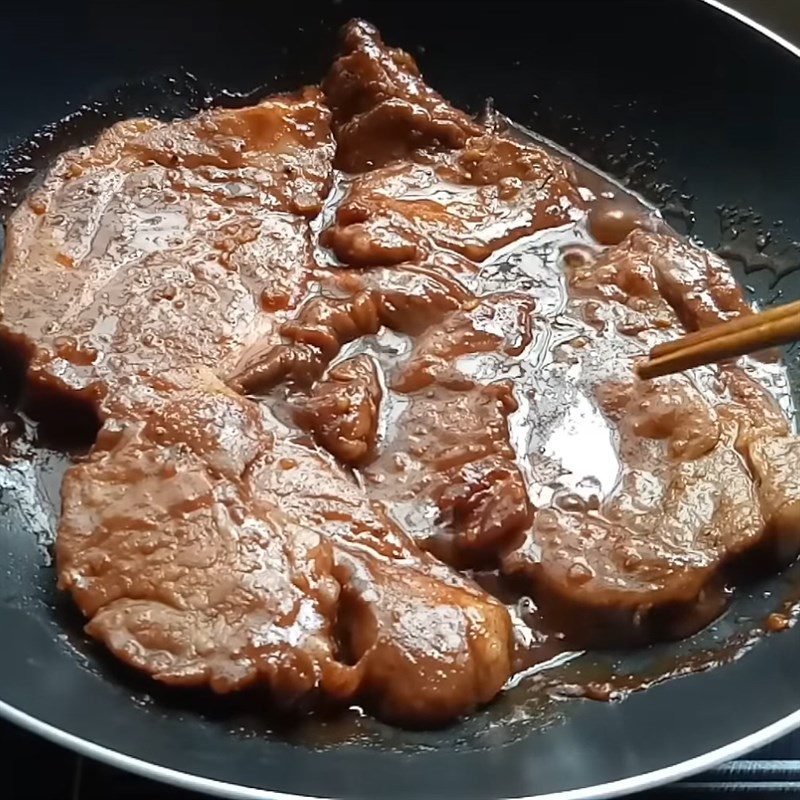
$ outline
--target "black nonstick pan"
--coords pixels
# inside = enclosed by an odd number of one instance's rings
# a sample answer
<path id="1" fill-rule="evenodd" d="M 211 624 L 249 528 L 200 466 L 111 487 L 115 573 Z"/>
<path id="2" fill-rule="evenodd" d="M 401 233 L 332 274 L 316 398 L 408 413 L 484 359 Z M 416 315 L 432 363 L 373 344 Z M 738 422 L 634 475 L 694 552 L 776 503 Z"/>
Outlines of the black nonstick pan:
<path id="1" fill-rule="evenodd" d="M 764 304 L 800 299 L 800 254 L 792 239 L 800 237 L 800 53 L 703 0 L 547 0 L 520 2 L 332 2 L 327 4 L 246 2 L 126 3 L 71 0 L 51 9 L 41 3 L 19 3 L 3 12 L 0 58 L 0 147 L 5 149 L 0 198 L 8 207 L 56 152 L 91 138 L 114 119 L 144 113 L 175 117 L 214 102 L 230 103 L 320 80 L 335 51 L 337 27 L 358 15 L 377 23 L 387 40 L 415 54 L 429 82 L 455 104 L 478 112 L 490 95 L 498 109 L 608 171 L 654 202 L 673 225 L 728 255 L 753 298 Z M 189 788 L 228 797 L 427 798 L 607 797 L 649 787 L 708 768 L 800 726 L 800 625 L 762 638 L 757 632 L 766 617 L 800 594 L 799 568 L 745 588 L 721 620 L 689 641 L 633 654 L 611 653 L 573 668 L 654 677 L 672 669 L 688 673 L 616 702 L 550 699 L 524 684 L 470 719 L 435 732 L 407 732 L 359 718 L 290 721 L 269 718 L 255 696 L 219 701 L 200 695 L 164 692 L 112 663 L 82 635 L 77 612 L 57 594 L 50 554 L 63 458 L 49 442 L 60 430 L 57 420 L 23 459 L 0 466 L 0 714 L 32 731 L 112 765 Z M 8 409 L 0 418 L 0 437 L 26 439 L 25 422 Z M 3 372 L 3 390 L 13 405 L 13 376 Z M 786 356 L 794 382 L 800 379 L 794 352 Z M 723 662 L 713 670 L 692 671 L 715 660 Z"/>

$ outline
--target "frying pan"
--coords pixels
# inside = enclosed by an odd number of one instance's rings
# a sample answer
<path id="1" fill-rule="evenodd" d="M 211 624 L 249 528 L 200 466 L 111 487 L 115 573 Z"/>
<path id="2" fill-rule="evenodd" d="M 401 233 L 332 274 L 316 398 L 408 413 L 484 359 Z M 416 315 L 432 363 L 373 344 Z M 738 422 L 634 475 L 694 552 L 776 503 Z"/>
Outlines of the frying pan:
<path id="1" fill-rule="evenodd" d="M 320 79 L 334 52 L 336 28 L 351 16 L 365 16 L 379 25 L 387 40 L 415 53 L 430 83 L 456 104 L 476 111 L 490 94 L 499 109 L 620 176 L 662 207 L 666 216 L 712 246 L 719 240 L 721 217 L 730 252 L 752 271 L 741 276 L 752 295 L 763 303 L 800 298 L 800 273 L 792 272 L 792 249 L 766 259 L 779 240 L 800 235 L 797 196 L 800 173 L 800 52 L 701 0 L 555 0 L 544 2 L 379 3 L 342 1 L 328 4 L 243 2 L 104 3 L 72 0 L 52 9 L 41 3 L 22 3 L 4 11 L 0 69 L 0 147 L 6 147 L 7 179 L 19 189 L 55 150 L 89 139 L 114 118 L 138 113 L 183 114 L 214 99 L 241 103 L 241 92 L 283 90 Z M 217 701 L 191 694 L 167 693 L 129 674 L 86 641 L 68 601 L 57 596 L 47 546 L 56 516 L 60 458 L 39 446 L 35 469 L 21 462 L 0 471 L 0 712 L 12 721 L 95 759 L 192 789 L 236 798 L 371 798 L 606 797 L 652 786 L 710 767 L 800 726 L 800 626 L 768 637 L 746 652 L 727 648 L 730 664 L 669 681 L 615 704 L 573 699 L 530 711 L 530 690 L 522 687 L 469 720 L 432 732 L 403 732 L 356 719 L 348 733 L 334 720 L 293 725 L 269 719 L 256 697 Z M 800 584 L 797 568 L 743 590 L 724 619 L 690 641 L 637 653 L 601 656 L 624 674 L 740 640 Z M 48 128 L 30 146 L 19 146 L 35 129 L 77 110 L 53 135 Z M 754 231 L 760 225 L 774 235 L 765 252 Z M 799 376 L 792 352 L 787 356 L 793 376 Z M 750 234 L 752 249 L 736 249 Z M 744 208 L 737 216 L 719 206 Z"/>

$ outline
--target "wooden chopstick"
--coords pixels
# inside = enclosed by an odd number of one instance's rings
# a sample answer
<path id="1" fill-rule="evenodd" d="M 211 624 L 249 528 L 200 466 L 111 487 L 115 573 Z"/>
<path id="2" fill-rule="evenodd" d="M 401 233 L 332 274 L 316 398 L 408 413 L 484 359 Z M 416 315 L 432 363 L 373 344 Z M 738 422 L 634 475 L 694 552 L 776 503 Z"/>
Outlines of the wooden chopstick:
<path id="1" fill-rule="evenodd" d="M 718 338 L 722 333 L 728 334 L 738 330 L 744 330 L 756 325 L 800 313 L 800 301 L 795 301 L 790 303 L 774 307 L 758 313 L 741 317 L 691 333 L 677 339 L 657 345 L 650 352 L 650 358 L 655 358 L 683 348 L 689 344 L 693 344 Z"/>
<path id="2" fill-rule="evenodd" d="M 800 302 L 794 302 L 774 309 L 740 318 L 689 334 L 674 341 L 658 345 L 651 350 L 649 360 L 636 366 L 639 378 L 650 379 L 740 356 L 792 342 L 800 339 Z"/>

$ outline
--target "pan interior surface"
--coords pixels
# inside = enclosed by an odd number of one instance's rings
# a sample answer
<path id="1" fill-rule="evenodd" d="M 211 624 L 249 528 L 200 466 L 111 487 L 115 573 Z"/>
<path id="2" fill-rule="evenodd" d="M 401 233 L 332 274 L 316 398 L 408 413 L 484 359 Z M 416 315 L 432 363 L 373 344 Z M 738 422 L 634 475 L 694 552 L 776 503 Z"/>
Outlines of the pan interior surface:
<path id="1" fill-rule="evenodd" d="M 204 0 L 189 5 L 141 3 L 133 20 L 114 4 L 86 1 L 55 9 L 19 7 L 5 16 L 9 35 L 0 57 L 6 79 L 0 87 L 0 146 L 6 147 L 5 201 L 11 203 L 53 154 L 90 138 L 115 119 L 145 113 L 168 117 L 190 113 L 216 100 L 229 103 L 319 80 L 334 54 L 337 27 L 352 16 L 364 16 L 417 58 L 427 80 L 455 104 L 477 112 L 490 95 L 497 109 L 612 174 L 659 206 L 669 223 L 729 255 L 752 298 L 763 305 L 800 299 L 800 257 L 791 240 L 800 236 L 797 207 L 800 65 L 791 53 L 717 10 L 696 1 L 570 0 L 429 5 L 341 2 L 275 10 L 264 4 L 242 3 L 235 10 Z M 49 553 L 64 461 L 56 451 L 38 447 L 29 461 L 0 471 L 0 631 L 10 646 L 0 664 L 0 712 L 52 739 L 125 768 L 192 788 L 234 797 L 528 797 L 559 793 L 596 798 L 661 782 L 726 759 L 800 724 L 800 685 L 791 668 L 800 656 L 800 633 L 796 627 L 745 647 L 766 616 L 800 594 L 800 567 L 742 590 L 728 613 L 713 626 L 685 642 L 558 667 L 566 677 L 577 672 L 658 675 L 671 666 L 718 658 L 726 664 L 668 681 L 614 704 L 582 700 L 544 701 L 534 678 L 509 691 L 487 710 L 440 731 L 400 731 L 360 717 L 296 722 L 267 721 L 253 696 L 227 702 L 161 690 L 112 663 L 82 636 L 77 612 L 57 592 Z M 800 372 L 796 351 L 786 357 L 796 396 Z M 11 428 L 25 424 L 10 414 L 0 418 L 0 433 Z M 4 389 L 13 395 L 14 375 L 3 374 Z M 33 47 L 49 55 L 41 63 L 29 58 Z M 51 129 L 42 126 L 77 111 Z"/>

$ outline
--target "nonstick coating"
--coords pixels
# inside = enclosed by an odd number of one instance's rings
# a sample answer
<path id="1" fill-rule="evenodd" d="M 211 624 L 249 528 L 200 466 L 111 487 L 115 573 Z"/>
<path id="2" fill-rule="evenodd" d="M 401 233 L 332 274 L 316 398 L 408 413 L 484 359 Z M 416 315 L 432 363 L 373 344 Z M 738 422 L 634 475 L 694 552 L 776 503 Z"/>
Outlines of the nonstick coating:
<path id="1" fill-rule="evenodd" d="M 15 145 L 39 127 L 124 84 L 188 69 L 200 86 L 279 90 L 318 80 L 333 57 L 336 27 L 352 16 L 365 16 L 379 25 L 388 41 L 404 46 L 417 57 L 429 82 L 455 103 L 477 111 L 491 94 L 498 110 L 626 176 L 682 220 L 694 194 L 695 233 L 712 246 L 719 238 L 717 206 L 747 203 L 790 238 L 800 236 L 797 189 L 800 184 L 800 63 L 791 52 L 700 0 L 501 2 L 337 2 L 332 4 L 247 2 L 98 3 L 71 1 L 51 10 L 41 3 L 18 3 L 3 12 L 3 45 L 0 50 L 0 147 Z M 768 638 L 738 660 L 711 671 L 667 682 L 615 704 L 576 700 L 560 704 L 561 718 L 543 730 L 538 722 L 517 723 L 513 737 L 498 711 L 486 711 L 477 724 L 488 728 L 479 737 L 470 721 L 431 734 L 395 732 L 375 726 L 382 744 L 351 743 L 321 749 L 263 729 L 257 697 L 226 706 L 196 702 L 193 696 L 157 695 L 84 643 L 68 603 L 54 599 L 53 575 L 32 532 L 35 523 L 12 502 L 0 502 L 0 701 L 0 711 L 17 722 L 94 757 L 173 783 L 235 797 L 430 798 L 523 797 L 562 792 L 577 797 L 596 797 L 642 788 L 707 767 L 800 725 L 800 626 Z M 798 576 L 796 571 L 750 590 L 743 607 L 751 619 L 763 618 Z M 769 271 L 745 276 L 756 298 L 766 303 L 778 297 Z M 800 272 L 777 283 L 783 301 L 800 298 Z M 737 628 L 736 610 L 705 636 L 705 642 Z M 53 510 L 41 501 L 45 521 Z M 664 160 L 656 176 L 651 165 Z"/>

